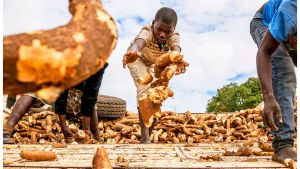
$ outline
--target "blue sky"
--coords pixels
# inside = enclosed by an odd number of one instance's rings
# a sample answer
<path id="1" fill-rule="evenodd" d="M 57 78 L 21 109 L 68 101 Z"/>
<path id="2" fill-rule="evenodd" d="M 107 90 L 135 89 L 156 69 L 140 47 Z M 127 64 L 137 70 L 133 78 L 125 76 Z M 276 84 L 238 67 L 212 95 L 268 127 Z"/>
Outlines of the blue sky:
<path id="1" fill-rule="evenodd" d="M 144 24 L 150 23 L 153 19 L 156 12 L 160 7 L 167 6 L 172 8 L 178 13 L 178 21 L 177 30 L 181 37 L 181 45 L 185 60 L 189 62 L 190 66 L 185 74 L 173 77 L 170 83 L 170 85 L 175 94 L 173 98 L 169 98 L 163 105 L 163 110 L 170 110 L 180 112 L 184 112 L 188 110 L 194 112 L 204 112 L 206 107 L 207 101 L 216 93 L 217 89 L 231 82 L 242 83 L 250 77 L 256 76 L 255 59 L 257 49 L 249 33 L 249 23 L 255 12 L 266 0 L 186 0 L 121 0 L 103 0 L 104 7 L 114 18 L 118 27 L 119 37 L 116 48 L 113 52 L 110 58 L 110 64 L 105 73 L 100 93 L 120 97 L 127 101 L 128 110 L 136 112 L 136 90 L 128 69 L 123 69 L 121 63 L 122 57 L 126 50 L 130 42 L 137 34 Z M 3 31 L 4 35 L 14 34 L 29 31 L 53 28 L 64 24 L 69 21 L 71 17 L 68 11 L 68 0 L 3 0 Z"/>

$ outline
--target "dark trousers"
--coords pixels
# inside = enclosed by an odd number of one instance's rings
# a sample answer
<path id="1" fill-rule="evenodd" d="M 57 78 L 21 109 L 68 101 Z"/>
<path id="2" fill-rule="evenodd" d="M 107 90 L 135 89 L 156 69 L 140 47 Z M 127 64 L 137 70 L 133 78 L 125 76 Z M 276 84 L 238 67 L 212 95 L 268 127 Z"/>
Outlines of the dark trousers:
<path id="1" fill-rule="evenodd" d="M 78 85 L 73 88 L 80 89 L 83 93 L 81 100 L 81 112 L 83 116 L 91 116 L 93 112 L 94 107 L 97 101 L 97 98 L 101 84 L 103 77 L 104 72 L 108 65 L 108 63 L 106 63 L 103 68 L 93 75 L 86 80 L 82 82 Z M 65 90 L 59 97 L 56 101 L 55 104 L 55 111 L 58 115 L 62 115 L 66 114 L 66 108 L 68 96 L 68 90 Z"/>

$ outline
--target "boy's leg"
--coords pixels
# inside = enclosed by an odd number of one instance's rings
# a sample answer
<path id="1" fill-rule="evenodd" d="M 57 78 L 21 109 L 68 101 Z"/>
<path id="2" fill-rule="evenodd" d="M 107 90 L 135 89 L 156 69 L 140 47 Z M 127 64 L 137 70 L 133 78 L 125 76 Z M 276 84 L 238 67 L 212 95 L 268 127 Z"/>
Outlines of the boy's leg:
<path id="1" fill-rule="evenodd" d="M 151 143 L 150 137 L 149 128 L 148 128 L 144 125 L 142 117 L 141 118 L 140 108 L 138 107 L 139 122 L 141 131 L 141 139 L 140 143 L 147 144 Z"/>
<path id="2" fill-rule="evenodd" d="M 83 115 L 82 118 L 82 130 L 88 135 L 90 136 L 88 137 L 92 137 L 92 134 L 90 129 L 91 123 L 91 117 L 89 116 Z"/>
<path id="3" fill-rule="evenodd" d="M 97 101 L 97 97 L 100 89 L 104 73 L 108 65 L 108 63 L 106 63 L 103 68 L 86 80 L 84 86 L 83 91 L 83 95 L 81 99 L 81 112 L 83 116 L 82 126 L 84 131 L 88 134 L 92 136 L 92 134 L 97 141 L 101 141 L 99 136 L 98 123 L 98 118 L 97 113 L 94 108 Z"/>
<path id="4" fill-rule="evenodd" d="M 156 104 L 152 102 L 149 98 L 144 98 L 146 99 L 143 99 L 138 102 L 139 106 L 138 108 L 139 112 L 139 118 L 141 129 L 141 143 L 151 143 L 149 136 L 150 136 L 156 122 L 157 121 L 152 121 L 151 116 L 155 113 L 160 111 L 160 104 Z M 149 121 L 145 121 L 148 119 L 149 119 Z"/>
<path id="5" fill-rule="evenodd" d="M 66 140 L 66 143 L 70 143 L 74 142 L 73 133 L 72 133 L 67 125 L 66 120 L 66 107 L 68 94 L 68 90 L 65 90 L 59 97 L 56 101 L 55 104 L 55 113 L 57 113 L 59 117 L 59 123 L 63 133 Z"/>
<path id="6" fill-rule="evenodd" d="M 32 105 L 33 105 L 35 97 L 34 99 L 33 97 L 26 95 L 21 95 L 19 99 L 16 102 L 11 112 L 10 116 L 8 120 L 4 125 L 3 130 L 3 143 L 6 144 L 13 144 L 15 143 L 12 137 L 12 135 L 14 127 L 19 121 L 29 110 Z"/>
<path id="7" fill-rule="evenodd" d="M 90 125 L 91 131 L 93 135 L 93 138 L 99 142 L 102 142 L 103 140 L 99 135 L 98 122 L 98 118 L 97 111 L 94 109 L 91 119 L 91 123 Z"/>
<path id="8" fill-rule="evenodd" d="M 138 108 L 137 106 L 138 111 L 140 124 L 141 132 L 141 143 L 151 143 L 150 138 L 151 133 L 149 130 L 149 126 L 146 126 L 146 124 L 144 124 L 144 122 L 142 114 L 145 115 L 153 110 L 149 109 L 150 108 L 152 104 L 153 103 L 146 99 L 143 99 L 142 95 L 150 88 L 150 84 L 146 85 L 141 85 L 137 82 L 138 78 L 143 77 L 149 72 L 150 72 L 150 67 L 148 66 L 139 58 L 134 63 L 128 64 L 128 67 L 133 78 L 135 85 L 137 88 L 137 100 Z"/>

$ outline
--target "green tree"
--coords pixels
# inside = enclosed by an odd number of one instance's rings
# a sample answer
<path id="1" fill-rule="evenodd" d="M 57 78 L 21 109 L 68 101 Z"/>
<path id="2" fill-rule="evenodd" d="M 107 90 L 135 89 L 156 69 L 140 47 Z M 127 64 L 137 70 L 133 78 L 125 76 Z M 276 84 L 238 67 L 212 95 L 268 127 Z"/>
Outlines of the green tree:
<path id="1" fill-rule="evenodd" d="M 232 112 L 245 109 L 250 108 L 256 107 L 258 104 L 262 102 L 262 95 L 260 85 L 258 78 L 256 78 L 250 77 L 246 82 L 240 85 L 239 85 L 235 83 L 231 83 L 222 87 L 222 88 L 217 90 L 217 94 L 211 98 L 208 102 L 206 110 L 208 112 Z"/>

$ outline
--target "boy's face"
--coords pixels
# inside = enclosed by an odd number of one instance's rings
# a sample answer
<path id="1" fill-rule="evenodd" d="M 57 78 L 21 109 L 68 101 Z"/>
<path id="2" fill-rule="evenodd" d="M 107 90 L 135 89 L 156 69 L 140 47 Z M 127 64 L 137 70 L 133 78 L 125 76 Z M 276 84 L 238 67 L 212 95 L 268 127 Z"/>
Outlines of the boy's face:
<path id="1" fill-rule="evenodd" d="M 164 43 L 172 36 L 174 31 L 175 31 L 175 25 L 173 24 L 169 24 L 165 23 L 160 20 L 155 20 L 153 25 L 153 29 L 154 35 L 158 43 Z"/>

